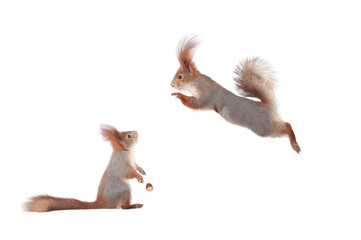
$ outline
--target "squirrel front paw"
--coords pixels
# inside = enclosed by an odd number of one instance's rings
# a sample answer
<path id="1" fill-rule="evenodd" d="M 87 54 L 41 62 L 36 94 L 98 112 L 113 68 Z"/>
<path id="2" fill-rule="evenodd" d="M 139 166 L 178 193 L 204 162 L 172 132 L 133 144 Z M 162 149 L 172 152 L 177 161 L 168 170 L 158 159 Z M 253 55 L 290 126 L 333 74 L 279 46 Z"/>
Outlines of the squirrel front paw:
<path id="1" fill-rule="evenodd" d="M 136 177 L 139 183 L 143 183 L 144 181 L 142 176 L 140 175 L 139 175 Z"/>
<path id="2" fill-rule="evenodd" d="M 183 94 L 176 92 L 171 94 L 173 95 L 171 96 L 174 96 L 178 98 L 180 98 L 184 96 Z"/>
<path id="3" fill-rule="evenodd" d="M 137 170 L 140 174 L 145 175 L 146 175 L 145 171 L 140 167 L 138 167 Z"/>

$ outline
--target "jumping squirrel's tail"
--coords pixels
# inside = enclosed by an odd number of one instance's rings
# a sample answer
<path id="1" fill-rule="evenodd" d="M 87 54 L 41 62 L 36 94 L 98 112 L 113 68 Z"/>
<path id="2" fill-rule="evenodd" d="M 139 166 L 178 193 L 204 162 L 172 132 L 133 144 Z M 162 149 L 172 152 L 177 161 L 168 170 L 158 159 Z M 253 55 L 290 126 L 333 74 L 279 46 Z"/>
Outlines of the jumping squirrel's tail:
<path id="1" fill-rule="evenodd" d="M 275 107 L 274 91 L 274 87 L 276 80 L 273 76 L 274 72 L 271 68 L 268 63 L 260 58 L 256 57 L 251 59 L 247 59 L 237 65 L 234 72 L 237 75 L 234 79 L 236 83 L 236 88 L 240 94 L 246 97 L 254 97 L 260 99 L 264 104 Z"/>
<path id="2" fill-rule="evenodd" d="M 74 199 L 60 198 L 44 195 L 40 196 L 33 197 L 29 202 L 28 202 L 24 204 L 25 208 L 25 210 L 35 212 L 45 212 L 57 210 L 83 209 L 95 209 L 99 208 L 97 201 L 93 202 L 85 202 Z"/>

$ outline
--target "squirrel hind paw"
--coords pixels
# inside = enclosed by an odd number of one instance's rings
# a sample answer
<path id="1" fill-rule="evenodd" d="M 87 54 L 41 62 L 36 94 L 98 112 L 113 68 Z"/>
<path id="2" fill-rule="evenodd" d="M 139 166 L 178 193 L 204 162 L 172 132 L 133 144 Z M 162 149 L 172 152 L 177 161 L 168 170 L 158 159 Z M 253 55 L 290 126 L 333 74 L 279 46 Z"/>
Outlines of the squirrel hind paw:
<path id="1" fill-rule="evenodd" d="M 301 151 L 301 149 L 297 142 L 296 142 L 291 145 L 294 150 L 299 154 Z"/>

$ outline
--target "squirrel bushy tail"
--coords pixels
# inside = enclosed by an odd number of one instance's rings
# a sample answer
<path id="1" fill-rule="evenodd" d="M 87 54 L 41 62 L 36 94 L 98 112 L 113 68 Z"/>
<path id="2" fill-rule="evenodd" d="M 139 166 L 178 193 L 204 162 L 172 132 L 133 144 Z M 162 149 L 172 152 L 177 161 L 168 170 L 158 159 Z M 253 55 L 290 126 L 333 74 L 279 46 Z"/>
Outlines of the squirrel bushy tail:
<path id="1" fill-rule="evenodd" d="M 97 201 L 93 202 L 85 202 L 75 199 L 59 198 L 46 195 L 40 195 L 42 196 L 37 196 L 32 198 L 29 202 L 25 203 L 25 208 L 27 211 L 38 212 L 45 212 L 57 210 L 83 209 L 95 209 L 99 208 Z"/>
<path id="2" fill-rule="evenodd" d="M 274 87 L 276 80 L 273 76 L 274 72 L 271 68 L 268 63 L 260 58 L 256 57 L 251 59 L 247 59 L 237 65 L 234 72 L 237 75 L 234 79 L 236 83 L 236 88 L 240 94 L 246 97 L 254 97 L 259 99 L 265 104 L 270 106 L 275 107 Z"/>

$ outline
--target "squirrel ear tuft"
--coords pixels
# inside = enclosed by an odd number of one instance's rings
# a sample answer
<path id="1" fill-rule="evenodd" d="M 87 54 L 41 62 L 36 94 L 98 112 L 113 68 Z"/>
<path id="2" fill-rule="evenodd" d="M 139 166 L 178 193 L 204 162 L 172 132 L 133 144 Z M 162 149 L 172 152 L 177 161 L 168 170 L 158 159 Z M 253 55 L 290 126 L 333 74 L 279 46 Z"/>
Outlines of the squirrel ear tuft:
<path id="1" fill-rule="evenodd" d="M 192 61 L 195 49 L 196 49 L 199 43 L 198 42 L 196 38 L 197 37 L 186 38 L 186 37 L 182 39 L 181 40 L 178 46 L 178 58 L 181 65 L 181 68 L 185 70 L 191 75 L 192 75 L 192 78 L 196 78 L 198 74 L 198 71 L 193 61 Z"/>
<path id="2" fill-rule="evenodd" d="M 101 127 L 101 133 L 106 141 L 110 141 L 115 132 L 117 132 L 117 131 L 114 127 L 110 125 L 102 124 Z"/>
<path id="3" fill-rule="evenodd" d="M 110 141 L 112 145 L 114 150 L 116 150 L 124 148 L 124 144 L 125 144 L 121 137 L 121 136 L 116 128 L 112 126 L 103 124 L 102 126 L 101 124 L 101 132 L 103 136 L 105 141 Z"/>

